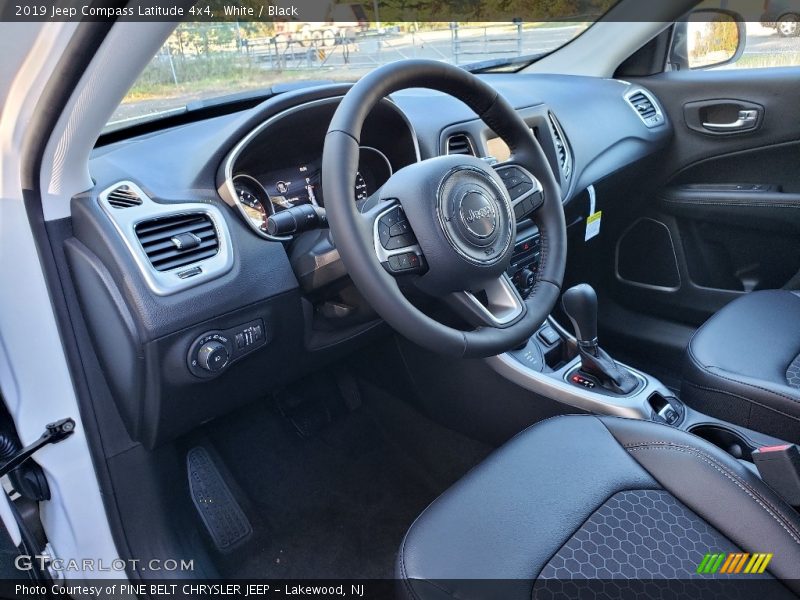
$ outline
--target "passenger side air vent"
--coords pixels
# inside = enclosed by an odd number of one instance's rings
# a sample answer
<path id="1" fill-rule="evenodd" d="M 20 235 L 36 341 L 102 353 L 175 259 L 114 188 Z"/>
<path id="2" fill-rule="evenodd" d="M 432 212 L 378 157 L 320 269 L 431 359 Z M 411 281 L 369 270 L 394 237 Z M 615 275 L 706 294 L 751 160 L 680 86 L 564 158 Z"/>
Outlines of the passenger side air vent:
<path id="1" fill-rule="evenodd" d="M 129 208 L 134 206 L 138 206 L 142 204 L 142 199 L 137 192 L 127 185 L 122 185 L 110 191 L 107 195 L 107 201 L 113 208 L 120 209 Z"/>
<path id="2" fill-rule="evenodd" d="M 644 119 L 650 118 L 656 114 L 656 110 L 652 101 L 642 92 L 638 92 L 630 96 L 629 101 L 634 108 L 642 117 Z"/>
<path id="3" fill-rule="evenodd" d="M 468 135 L 462 133 L 450 136 L 447 140 L 446 150 L 448 155 L 476 155 L 472 141 Z"/>
<path id="4" fill-rule="evenodd" d="M 664 119 L 660 109 L 654 99 L 649 94 L 642 90 L 637 90 L 626 95 L 626 99 L 648 128 L 651 128 L 660 125 Z"/>
<path id="5" fill-rule="evenodd" d="M 194 213 L 167 216 L 141 222 L 135 226 L 135 233 L 153 267 L 158 271 L 167 271 L 175 269 L 213 257 L 219 252 L 219 242 L 214 223 L 208 215 L 203 213 Z"/>
<path id="6" fill-rule="evenodd" d="M 558 122 L 553 113 L 548 113 L 548 120 L 553 138 L 557 156 L 560 168 L 566 180 L 569 180 L 572 172 L 572 157 L 563 132 Z"/>

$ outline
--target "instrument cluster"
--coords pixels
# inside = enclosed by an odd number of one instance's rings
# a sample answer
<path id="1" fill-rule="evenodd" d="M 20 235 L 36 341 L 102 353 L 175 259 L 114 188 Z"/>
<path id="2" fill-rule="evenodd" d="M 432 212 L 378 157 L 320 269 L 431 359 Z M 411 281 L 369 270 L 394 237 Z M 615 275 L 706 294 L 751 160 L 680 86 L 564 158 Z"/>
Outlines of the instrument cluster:
<path id="1" fill-rule="evenodd" d="M 233 183 L 237 201 L 248 224 L 259 232 L 266 233 L 269 217 L 291 208 L 306 205 L 324 208 L 324 191 L 321 184 L 321 156 L 308 161 L 273 169 L 266 173 L 256 174 L 241 172 L 233 176 Z M 355 178 L 353 197 L 357 205 L 361 205 L 391 177 L 393 170 L 392 164 L 383 152 L 371 146 L 360 146 L 359 167 Z"/>

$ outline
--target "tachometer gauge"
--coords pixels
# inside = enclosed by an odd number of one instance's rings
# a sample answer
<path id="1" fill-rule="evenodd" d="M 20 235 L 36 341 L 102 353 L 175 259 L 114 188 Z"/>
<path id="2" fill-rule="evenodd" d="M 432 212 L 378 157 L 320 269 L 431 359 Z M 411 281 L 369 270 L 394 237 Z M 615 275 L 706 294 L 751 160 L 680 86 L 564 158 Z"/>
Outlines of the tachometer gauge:
<path id="1" fill-rule="evenodd" d="M 268 195 L 261 184 L 255 179 L 247 175 L 241 174 L 233 177 L 233 182 L 238 202 L 243 214 L 246 216 L 251 226 L 262 231 L 266 231 L 267 227 L 267 220 L 271 213 L 271 203 Z"/>
<path id="2" fill-rule="evenodd" d="M 361 202 L 367 199 L 369 195 L 369 192 L 367 184 L 364 178 L 360 172 L 357 172 L 356 174 L 354 190 L 356 202 Z"/>
<path id="3" fill-rule="evenodd" d="M 260 222 L 267 217 L 266 210 L 256 197 L 245 186 L 236 186 L 237 194 L 248 216 L 255 222 Z"/>

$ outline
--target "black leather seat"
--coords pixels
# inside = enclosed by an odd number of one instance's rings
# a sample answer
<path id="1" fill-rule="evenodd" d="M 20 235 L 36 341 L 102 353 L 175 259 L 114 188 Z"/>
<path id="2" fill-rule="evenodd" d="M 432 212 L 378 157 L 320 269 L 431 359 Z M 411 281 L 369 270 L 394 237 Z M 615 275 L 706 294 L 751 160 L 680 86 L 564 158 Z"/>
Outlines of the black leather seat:
<path id="1" fill-rule="evenodd" d="M 786 290 L 770 290 L 751 293 L 730 303 L 711 318 L 696 332 L 689 344 L 681 397 L 687 404 L 705 413 L 790 441 L 800 441 L 800 293 Z"/>
<path id="2" fill-rule="evenodd" d="M 586 415 L 553 418 L 524 431 L 481 463 L 429 506 L 410 528 L 400 548 L 396 570 L 402 596 L 415 599 L 444 598 L 518 598 L 575 597 L 581 581 L 595 597 L 601 591 L 608 597 L 633 597 L 625 585 L 643 585 L 642 596 L 710 598 L 704 587 L 720 582 L 713 576 L 695 572 L 707 553 L 773 553 L 765 573 L 759 576 L 770 591 L 760 590 L 761 598 L 796 597 L 800 592 L 800 516 L 748 469 L 723 451 L 697 437 L 665 425 L 627 419 Z M 673 585 L 676 578 L 682 580 L 675 594 L 647 591 L 647 584 Z M 591 586 L 610 584 L 614 587 L 599 590 Z"/>

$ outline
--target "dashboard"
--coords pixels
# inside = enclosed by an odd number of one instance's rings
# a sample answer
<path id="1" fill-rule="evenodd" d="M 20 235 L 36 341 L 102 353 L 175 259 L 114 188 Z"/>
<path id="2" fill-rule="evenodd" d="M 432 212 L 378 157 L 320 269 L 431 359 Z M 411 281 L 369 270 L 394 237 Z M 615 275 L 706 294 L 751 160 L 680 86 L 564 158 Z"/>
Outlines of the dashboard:
<path id="1" fill-rule="evenodd" d="M 279 93 L 255 106 L 173 126 L 96 148 L 89 165 L 96 187 L 72 199 L 70 236 L 64 241 L 64 254 L 83 310 L 108 386 L 130 437 L 152 448 L 212 418 L 265 395 L 355 351 L 388 329 L 352 284 L 325 221 L 299 234 L 270 235 L 269 219 L 301 208 L 324 212 L 325 193 L 319 176 L 327 128 L 348 85 L 329 83 Z M 484 76 L 515 107 L 539 141 L 559 182 L 565 210 L 584 195 L 587 187 L 665 148 L 672 133 L 669 121 L 648 125 L 628 98 L 640 92 L 659 110 L 658 100 L 641 87 L 612 79 L 539 75 L 508 74 Z M 504 160 L 510 150 L 466 105 L 444 94 L 413 88 L 396 93 L 376 105 L 363 123 L 357 176 L 351 181 L 353 203 L 363 205 L 392 174 L 418 161 L 444 154 L 471 154 L 491 160 Z M 519 223 L 518 259 L 512 263 L 526 286 L 536 266 L 536 224 L 529 220 Z M 513 188 L 514 171 L 508 170 L 507 188 Z"/>

